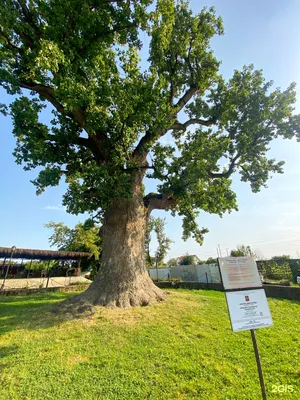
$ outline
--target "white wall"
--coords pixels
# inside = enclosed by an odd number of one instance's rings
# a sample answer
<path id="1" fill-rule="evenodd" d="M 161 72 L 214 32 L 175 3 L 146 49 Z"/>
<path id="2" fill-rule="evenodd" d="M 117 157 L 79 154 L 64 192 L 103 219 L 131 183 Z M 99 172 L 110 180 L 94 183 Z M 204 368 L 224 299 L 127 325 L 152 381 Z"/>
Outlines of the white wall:
<path id="1" fill-rule="evenodd" d="M 148 271 L 149 274 L 152 279 L 168 279 L 169 275 L 168 275 L 170 272 L 170 268 L 149 268 Z"/>
<path id="2" fill-rule="evenodd" d="M 170 273 L 172 278 L 178 278 L 183 280 L 184 281 L 197 281 L 197 277 L 196 266 L 194 265 L 177 265 L 175 266 L 170 268 Z"/>
<path id="3" fill-rule="evenodd" d="M 197 265 L 196 268 L 197 275 L 196 280 L 199 282 L 212 282 L 212 280 L 210 274 L 210 269 L 208 264 L 203 264 L 201 265 Z"/>
<path id="4" fill-rule="evenodd" d="M 212 282 L 221 282 L 220 272 L 219 269 L 218 264 L 211 264 L 209 265 L 210 269 L 210 274 L 212 278 Z"/>
<path id="5" fill-rule="evenodd" d="M 158 268 L 160 269 L 152 268 L 148 269 L 149 274 L 152 279 L 161 279 L 176 278 L 180 279 L 184 281 L 205 282 L 221 282 L 219 271 L 217 264 L 203 264 L 201 265 L 177 265 L 172 267 L 166 268 Z"/>

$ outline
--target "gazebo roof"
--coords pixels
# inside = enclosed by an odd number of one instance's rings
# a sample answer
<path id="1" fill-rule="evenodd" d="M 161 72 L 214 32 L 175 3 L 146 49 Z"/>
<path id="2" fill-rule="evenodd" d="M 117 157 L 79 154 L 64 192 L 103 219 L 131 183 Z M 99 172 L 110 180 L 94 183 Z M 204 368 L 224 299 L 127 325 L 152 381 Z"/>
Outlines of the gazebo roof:
<path id="1" fill-rule="evenodd" d="M 31 249 L 27 249 L 17 248 L 13 249 L 9 247 L 0 247 L 0 258 L 10 258 L 12 253 L 12 258 L 14 259 L 18 258 L 19 259 L 47 260 L 74 260 L 93 259 L 93 253 L 81 252 L 61 251 L 45 250 Z"/>

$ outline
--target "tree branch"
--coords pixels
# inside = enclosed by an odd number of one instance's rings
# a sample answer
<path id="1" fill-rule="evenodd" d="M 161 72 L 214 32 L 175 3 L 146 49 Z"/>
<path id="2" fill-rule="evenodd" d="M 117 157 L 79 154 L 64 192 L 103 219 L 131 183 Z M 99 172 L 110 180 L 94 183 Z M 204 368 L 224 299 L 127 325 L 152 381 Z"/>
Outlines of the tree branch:
<path id="1" fill-rule="evenodd" d="M 175 57 L 175 61 L 173 66 L 172 63 L 172 59 L 169 60 L 170 72 L 170 97 L 169 95 L 170 100 L 169 101 L 171 106 L 173 107 L 173 100 L 175 96 L 175 89 L 176 89 L 174 85 L 173 78 L 174 77 L 176 72 L 176 68 L 178 64 L 178 56 L 176 53 Z"/>
<path id="2" fill-rule="evenodd" d="M 112 3 L 121 3 L 125 0 L 103 0 L 103 3 L 109 4 Z"/>
<path id="3" fill-rule="evenodd" d="M 77 137 L 75 137 L 71 144 L 73 144 L 86 147 L 87 148 L 92 149 L 91 143 L 89 138 Z M 59 141 L 56 136 L 51 134 L 47 134 L 45 137 L 46 140 L 54 141 L 55 142 L 59 142 Z"/>
<path id="4" fill-rule="evenodd" d="M 143 161 L 147 159 L 146 158 L 148 151 L 147 147 L 150 145 L 153 140 L 153 135 L 149 129 L 145 134 L 140 140 L 133 153 L 133 159 L 139 158 Z"/>
<path id="5" fill-rule="evenodd" d="M 185 61 L 187 65 L 191 75 L 192 79 L 194 78 L 194 72 L 195 72 L 191 64 L 190 59 L 191 52 L 194 40 L 195 40 L 195 33 L 190 37 L 189 50 L 188 48 L 187 58 L 186 56 Z M 190 26 L 191 30 L 193 29 Z"/>
<path id="6" fill-rule="evenodd" d="M 15 45 L 9 37 L 10 36 L 6 36 L 4 32 L 3 32 L 0 27 L 0 37 L 4 38 L 6 40 L 6 44 L 11 50 L 15 51 L 15 54 L 19 53 L 23 50 L 22 49 Z"/>
<path id="7" fill-rule="evenodd" d="M 253 179 L 247 170 L 242 166 L 240 166 L 241 169 L 244 173 L 247 178 L 248 178 L 249 182 L 252 182 L 253 180 Z"/>
<path id="8" fill-rule="evenodd" d="M 85 121 L 85 113 L 83 109 L 79 108 L 70 112 L 67 112 L 62 104 L 55 99 L 53 88 L 45 85 L 39 84 L 32 82 L 22 82 L 19 87 L 34 91 L 49 101 L 60 113 L 65 115 L 71 118 L 78 124 L 80 128 L 84 129 Z M 102 131 L 97 131 L 95 135 L 89 135 L 88 139 L 79 137 L 78 140 L 75 144 L 82 145 L 90 149 L 95 158 L 98 163 L 109 159 L 105 151 L 105 146 L 108 139 L 106 134 Z"/>
<path id="9" fill-rule="evenodd" d="M 21 88 L 24 88 L 29 90 L 34 91 L 39 94 L 43 97 L 47 99 L 57 110 L 58 111 L 64 114 L 65 114 L 65 110 L 63 106 L 56 100 L 54 96 L 54 92 L 53 88 L 50 87 L 42 84 L 38 84 L 34 82 L 21 82 L 20 85 Z"/>
<path id="10" fill-rule="evenodd" d="M 42 84 L 38 84 L 34 82 L 21 82 L 19 87 L 33 91 L 37 93 L 49 101 L 56 109 L 58 111 L 63 114 L 68 116 L 75 120 L 82 129 L 84 125 L 84 113 L 82 109 L 78 109 L 72 112 L 66 112 L 65 108 L 55 97 L 53 88 Z"/>
<path id="11" fill-rule="evenodd" d="M 164 194 L 152 193 L 150 193 L 144 197 L 143 202 L 144 200 L 144 206 L 149 209 L 148 210 L 149 214 L 150 214 L 152 210 L 156 209 L 167 210 L 175 207 L 176 205 L 176 201 L 173 197 L 172 198 L 173 194 L 172 192 Z"/>
<path id="12" fill-rule="evenodd" d="M 127 167 L 122 169 L 124 172 L 129 171 L 136 170 L 140 170 L 151 169 L 155 170 L 155 167 L 154 166 L 142 165 L 141 166 L 137 166 Z"/>
<path id="13" fill-rule="evenodd" d="M 212 178 L 229 178 L 234 171 L 234 167 L 237 166 L 236 162 L 237 160 L 240 156 L 239 152 L 231 161 L 231 162 L 227 171 L 222 173 L 215 173 L 209 172 L 209 177 Z"/>
<path id="14" fill-rule="evenodd" d="M 40 38 L 41 36 L 41 31 L 39 27 L 35 24 L 33 16 L 30 12 L 26 4 L 26 1 L 22 0 L 17 0 L 21 8 L 24 19 L 24 21 L 28 23 L 34 31 L 36 35 Z M 20 36 L 30 48 L 32 48 L 34 44 L 33 40 L 24 32 L 20 31 L 18 32 Z"/>
<path id="15" fill-rule="evenodd" d="M 196 124 L 206 126 L 211 126 L 214 122 L 213 118 L 209 120 L 197 119 L 194 118 L 189 120 L 184 123 L 176 122 L 170 128 L 170 129 L 177 130 L 181 130 L 185 131 L 190 125 Z"/>
<path id="16" fill-rule="evenodd" d="M 190 87 L 181 98 L 180 98 L 175 106 L 176 110 L 177 108 L 177 113 L 182 109 L 197 92 L 198 90 L 197 86 L 194 84 L 190 86 Z"/>
<path id="17" fill-rule="evenodd" d="M 147 146 L 153 143 L 156 140 L 161 137 L 169 131 L 173 127 L 168 127 L 155 132 L 148 130 L 145 134 L 140 140 L 133 153 L 133 158 L 141 156 L 145 159 L 148 152 Z M 166 122 L 171 121 L 178 113 L 198 91 L 197 85 L 191 85 L 189 89 L 185 93 L 179 100 L 174 108 L 174 112 L 170 113 L 166 118 Z"/>
<path id="18" fill-rule="evenodd" d="M 22 0 L 17 0 L 21 8 L 26 21 L 30 23 L 33 23 L 33 19 L 32 15 L 29 10 L 26 4 L 26 1 Z"/>

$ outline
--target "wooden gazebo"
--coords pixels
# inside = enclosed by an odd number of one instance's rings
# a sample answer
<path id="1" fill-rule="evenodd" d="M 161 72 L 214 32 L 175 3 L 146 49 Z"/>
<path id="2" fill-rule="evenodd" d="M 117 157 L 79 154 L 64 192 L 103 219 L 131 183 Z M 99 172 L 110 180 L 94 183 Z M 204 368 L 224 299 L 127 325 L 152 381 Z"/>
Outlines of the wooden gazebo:
<path id="1" fill-rule="evenodd" d="M 17 275 L 23 267 L 23 260 L 30 260 L 30 268 L 27 274 L 27 278 L 31 276 L 31 266 L 33 260 L 48 261 L 50 265 L 51 260 L 59 261 L 63 261 L 63 265 L 65 261 L 78 261 L 78 267 L 74 268 L 74 267 L 69 268 L 66 272 L 67 276 L 71 276 L 69 274 L 77 276 L 80 274 L 81 268 L 80 263 L 84 260 L 93 260 L 94 256 L 92 253 L 84 252 L 60 251 L 16 248 L 15 246 L 12 247 L 0 247 L 0 258 L 4 259 L 3 263 L 0 266 L 0 276 L 4 274 L 4 279 L 0 291 L 4 288 L 6 277 L 7 279 L 10 268 L 11 270 L 11 274 L 15 274 L 14 270 L 15 266 L 10 264 L 13 259 L 22 259 L 21 266 L 17 266 Z M 52 270 L 45 270 L 41 271 L 41 276 L 48 276 L 47 286 L 48 288 L 48 283 L 51 273 L 55 270 L 51 269 Z"/>

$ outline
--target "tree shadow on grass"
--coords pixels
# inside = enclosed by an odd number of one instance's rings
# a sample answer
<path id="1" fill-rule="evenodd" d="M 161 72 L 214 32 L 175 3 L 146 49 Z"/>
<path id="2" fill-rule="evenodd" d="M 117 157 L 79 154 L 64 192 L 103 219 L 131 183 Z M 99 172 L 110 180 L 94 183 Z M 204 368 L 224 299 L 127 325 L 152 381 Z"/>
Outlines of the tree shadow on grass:
<path id="1" fill-rule="evenodd" d="M 18 351 L 18 347 L 16 346 L 10 345 L 6 345 L 8 346 L 0 346 L 0 359 L 2 359 L 16 353 Z"/>
<path id="2" fill-rule="evenodd" d="M 74 293 L 58 292 L 46 292 L 44 291 L 42 292 L 30 294 L 24 294 L 11 296 L 11 295 L 5 296 L 7 295 L 2 295 L 0 298 L 0 305 L 4 304 L 5 303 L 28 303 L 26 304 L 33 303 L 37 303 L 46 300 L 50 301 L 63 300 L 69 297 L 74 295 Z"/>
<path id="3" fill-rule="evenodd" d="M 60 312 L 60 308 L 59 305 L 62 301 L 75 295 L 77 293 L 65 293 L 59 292 L 57 293 L 40 293 L 28 296 L 6 296 L 0 297 L 0 336 L 12 331 L 23 329 L 34 330 L 45 329 L 56 325 L 58 326 L 62 323 L 71 319 L 78 318 L 78 314 L 73 314 L 69 312 Z M 82 314 L 81 317 L 86 317 L 86 314 Z"/>

